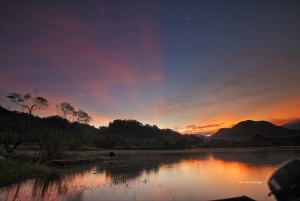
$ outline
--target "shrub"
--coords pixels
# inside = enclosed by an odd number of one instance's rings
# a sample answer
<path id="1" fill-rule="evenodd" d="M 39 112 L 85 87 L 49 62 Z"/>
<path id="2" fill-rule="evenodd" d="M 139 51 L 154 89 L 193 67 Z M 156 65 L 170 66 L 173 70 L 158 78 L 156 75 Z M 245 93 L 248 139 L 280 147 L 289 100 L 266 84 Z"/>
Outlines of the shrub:
<path id="1" fill-rule="evenodd" d="M 47 129 L 43 131 L 42 132 L 42 143 L 41 149 L 42 147 L 42 151 L 41 153 L 44 158 L 48 158 L 55 159 L 59 158 L 64 157 L 66 152 L 69 147 L 71 140 L 71 138 L 70 133 L 66 132 L 64 132 L 54 129 Z"/>

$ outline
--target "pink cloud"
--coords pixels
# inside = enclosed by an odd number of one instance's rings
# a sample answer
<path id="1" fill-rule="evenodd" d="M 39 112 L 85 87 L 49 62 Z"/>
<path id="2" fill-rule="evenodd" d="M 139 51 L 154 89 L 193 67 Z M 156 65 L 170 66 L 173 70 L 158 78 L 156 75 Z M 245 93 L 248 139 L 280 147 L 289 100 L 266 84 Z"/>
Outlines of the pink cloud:
<path id="1" fill-rule="evenodd" d="M 225 123 L 220 123 L 218 124 L 213 124 L 201 126 L 191 125 L 187 126 L 186 129 L 196 129 L 211 128 L 216 128 L 217 127 L 218 128 Z"/>
<path id="2" fill-rule="evenodd" d="M 7 76 L 3 77 L 3 82 L 8 83 L 8 80 L 14 80 L 14 83 L 6 84 L 9 89 L 12 85 L 19 86 L 26 85 L 26 88 L 36 88 L 37 84 L 47 90 L 57 90 L 62 92 L 59 94 L 69 93 L 74 90 L 74 94 L 84 94 L 86 98 L 88 93 L 101 100 L 100 102 L 108 104 L 118 104 L 112 92 L 119 86 L 125 87 L 128 91 L 127 95 L 133 97 L 137 96 L 144 87 L 156 87 L 162 84 L 163 79 L 162 68 L 162 53 L 160 44 L 159 27 L 154 22 L 150 13 L 146 13 L 142 16 L 137 16 L 132 23 L 136 23 L 137 26 L 133 29 L 127 29 L 123 34 L 127 36 L 131 36 L 135 45 L 124 46 L 124 42 L 114 28 L 112 20 L 103 5 L 99 2 L 94 4 L 99 12 L 94 14 L 97 20 L 91 24 L 84 20 L 79 12 L 77 7 L 68 3 L 59 4 L 60 9 L 56 9 L 57 5 L 54 3 L 50 3 L 46 6 L 42 4 L 35 4 L 27 5 L 25 10 L 21 5 L 12 9 L 16 14 L 17 18 L 9 17 L 5 28 L 9 29 L 18 37 L 22 36 L 23 43 L 14 43 L 4 42 L 4 48 L 8 50 L 0 57 L 7 62 L 13 61 L 14 68 L 8 67 L 5 71 Z M 29 79 L 33 74 L 38 79 Z M 44 63 L 51 64 L 47 67 L 43 67 Z M 52 78 L 61 77 L 53 82 Z M 16 25 L 21 23 L 22 27 Z M 148 24 L 143 24 L 146 20 Z"/>
<path id="3" fill-rule="evenodd" d="M 211 124 L 202 126 L 194 125 L 188 125 L 186 126 L 182 125 L 176 126 L 172 126 L 171 128 L 183 134 L 187 133 L 192 134 L 200 134 L 198 133 L 206 134 L 210 134 L 214 133 L 222 127 L 225 126 L 224 123 L 220 123 L 218 124 Z"/>

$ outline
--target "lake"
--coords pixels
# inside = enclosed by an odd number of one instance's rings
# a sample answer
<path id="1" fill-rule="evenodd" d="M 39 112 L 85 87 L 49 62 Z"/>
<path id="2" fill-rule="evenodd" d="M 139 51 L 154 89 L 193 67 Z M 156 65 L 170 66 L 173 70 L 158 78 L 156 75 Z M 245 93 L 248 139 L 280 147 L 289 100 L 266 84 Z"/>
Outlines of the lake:
<path id="1" fill-rule="evenodd" d="M 300 148 L 217 148 L 211 149 L 207 148 L 205 149 L 198 149 L 174 151 L 114 151 L 119 156 L 114 160 L 73 167 L 62 167 L 59 173 L 56 173 L 50 176 L 42 176 L 17 183 L 7 187 L 0 188 L 0 201 L 19 200 L 42 200 L 47 201 L 66 200 L 73 201 L 96 200 L 177 200 L 208 200 L 235 197 L 245 195 L 256 200 L 264 200 L 271 201 L 276 200 L 273 196 L 267 197 L 269 191 L 267 182 L 271 174 L 284 162 L 293 158 L 300 158 Z M 109 154 L 107 152 L 101 154 Z"/>

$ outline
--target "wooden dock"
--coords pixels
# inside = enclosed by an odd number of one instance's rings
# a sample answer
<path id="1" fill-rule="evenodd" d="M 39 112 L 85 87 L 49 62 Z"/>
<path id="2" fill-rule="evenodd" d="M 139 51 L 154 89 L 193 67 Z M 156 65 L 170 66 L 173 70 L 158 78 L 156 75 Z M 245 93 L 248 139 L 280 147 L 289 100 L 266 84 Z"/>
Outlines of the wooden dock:
<path id="1" fill-rule="evenodd" d="M 52 162 L 59 165 L 74 165 L 79 164 L 92 163 L 100 161 L 109 160 L 115 159 L 117 157 L 107 157 L 97 156 L 99 157 L 83 158 L 77 158 L 67 159 L 63 159 L 51 160 L 51 162 Z"/>

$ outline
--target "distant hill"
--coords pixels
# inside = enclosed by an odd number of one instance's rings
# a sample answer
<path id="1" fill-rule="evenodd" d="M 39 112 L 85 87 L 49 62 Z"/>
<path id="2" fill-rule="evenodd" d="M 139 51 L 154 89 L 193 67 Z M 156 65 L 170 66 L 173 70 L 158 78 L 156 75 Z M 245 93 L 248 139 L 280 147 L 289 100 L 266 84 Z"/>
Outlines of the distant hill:
<path id="1" fill-rule="evenodd" d="M 236 140 L 247 140 L 252 139 L 254 135 L 260 134 L 264 137 L 275 138 L 287 138 L 290 136 L 300 136 L 300 131 L 297 131 L 289 129 L 279 126 L 277 126 L 266 121 L 258 121 L 246 120 L 248 121 L 243 121 L 237 124 L 231 128 L 223 128 L 221 129 L 209 138 L 210 139 Z"/>
<path id="2" fill-rule="evenodd" d="M 286 124 L 280 125 L 283 127 L 290 129 L 296 130 L 300 130 L 300 120 L 296 120 L 298 121 L 294 121 Z"/>

